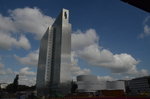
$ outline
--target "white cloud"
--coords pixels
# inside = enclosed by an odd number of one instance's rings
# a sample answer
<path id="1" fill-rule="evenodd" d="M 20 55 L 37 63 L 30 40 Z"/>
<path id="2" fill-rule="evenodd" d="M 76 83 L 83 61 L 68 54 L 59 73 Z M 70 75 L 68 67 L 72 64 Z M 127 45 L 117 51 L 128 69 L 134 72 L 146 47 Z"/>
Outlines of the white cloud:
<path id="1" fill-rule="evenodd" d="M 141 38 L 147 37 L 145 36 L 150 36 L 150 16 L 148 16 L 148 18 L 147 16 L 143 22 L 144 27 L 143 28 L 143 33 L 142 33 L 138 36 Z"/>
<path id="2" fill-rule="evenodd" d="M 91 73 L 90 69 L 87 68 L 81 69 L 79 65 L 78 67 L 78 59 L 76 53 L 73 51 L 72 50 L 71 57 L 71 66 L 70 70 L 72 74 L 72 76 L 82 75 L 91 74 Z"/>
<path id="3" fill-rule="evenodd" d="M 13 56 L 21 63 L 27 65 L 37 66 L 38 62 L 39 50 L 38 49 L 30 53 L 24 57 L 22 57 L 15 55 Z"/>
<path id="4" fill-rule="evenodd" d="M 31 46 L 27 38 L 23 35 L 20 36 L 19 39 L 17 39 L 10 34 L 5 33 L 1 33 L 0 31 L 0 48 L 3 49 L 11 49 L 13 47 L 22 48 L 26 49 L 26 50 L 31 48 Z"/>
<path id="5" fill-rule="evenodd" d="M 86 75 L 91 74 L 91 70 L 86 68 L 82 69 L 78 66 L 75 65 L 71 67 L 71 71 L 74 76 L 82 75 Z"/>
<path id="6" fill-rule="evenodd" d="M 131 76 L 137 77 L 148 76 L 149 74 L 149 73 L 146 69 L 136 70 L 136 69 L 133 71 L 131 70 L 127 73 Z"/>
<path id="7" fill-rule="evenodd" d="M 77 48 L 78 49 L 74 50 L 77 55 L 77 58 L 79 58 L 79 57 L 85 60 L 92 66 L 98 66 L 103 67 L 108 69 L 113 73 L 121 74 L 124 75 L 124 74 L 137 76 L 144 75 L 142 76 L 148 75 L 148 71 L 144 69 L 140 70 L 137 70 L 137 67 L 136 67 L 139 62 L 139 61 L 135 59 L 132 55 L 125 53 L 117 54 L 113 54 L 111 51 L 106 49 L 102 47 L 97 43 L 99 39 L 98 37 L 94 37 L 93 39 L 89 39 L 90 42 L 82 42 L 82 45 L 80 45 L 80 41 L 81 42 L 83 38 L 84 41 L 84 39 L 88 40 L 88 37 L 86 35 L 89 33 L 87 32 L 84 33 L 80 31 L 80 33 L 74 33 L 73 36 L 76 37 L 76 34 L 80 39 L 80 35 L 82 39 L 78 41 L 74 41 L 79 39 L 72 39 L 74 40 L 71 42 L 77 42 L 79 43 L 75 43 Z M 96 33 L 92 28 L 93 32 L 90 32 L 90 35 L 96 35 Z M 81 50 L 78 50 L 79 49 Z"/>
<path id="8" fill-rule="evenodd" d="M 47 27 L 51 25 L 52 25 L 52 24 L 54 21 L 54 19 L 50 17 L 43 14 L 41 10 L 35 7 L 33 8 L 25 7 L 27 8 L 18 8 L 14 10 L 11 10 L 9 11 L 12 19 L 13 19 L 15 25 L 17 29 L 18 30 L 23 32 L 27 32 L 32 33 L 36 36 L 37 39 L 40 39 L 43 35 L 46 30 Z"/>
<path id="9" fill-rule="evenodd" d="M 90 29 L 86 31 L 85 32 L 85 33 L 79 30 L 73 33 L 72 34 L 72 49 L 75 50 L 79 50 L 89 45 L 96 43 L 98 40 L 98 36 L 97 38 L 96 31 L 94 29 Z"/>
<path id="10" fill-rule="evenodd" d="M 113 61 L 113 55 L 109 50 L 105 49 L 100 49 L 99 45 L 95 44 L 91 44 L 93 45 L 86 46 L 83 50 L 81 50 L 78 52 L 79 56 L 87 60 L 89 60 L 89 62 L 96 65 L 96 64 L 103 63 L 110 63 L 108 62 Z"/>
<path id="11" fill-rule="evenodd" d="M 25 67 L 21 69 L 20 68 L 19 75 L 27 75 L 31 76 L 32 75 L 36 75 L 36 73 L 32 71 L 31 72 L 29 67 Z"/>
<path id="12" fill-rule="evenodd" d="M 41 9 L 35 8 L 31 8 L 27 7 L 25 8 L 19 8 L 12 10 L 9 11 L 9 16 L 2 16 L 0 13 L 0 49 L 8 49 L 6 50 L 13 48 L 11 47 L 23 48 L 27 50 L 31 48 L 29 41 L 26 37 L 27 33 L 32 33 L 35 37 L 35 38 L 39 40 L 43 35 L 46 30 L 47 27 L 52 25 L 52 24 L 54 21 L 54 19 L 50 17 L 43 14 L 40 10 Z"/>
<path id="13" fill-rule="evenodd" d="M 3 49 L 11 49 L 13 47 L 28 49 L 30 49 L 30 47 L 31 47 L 29 42 L 27 38 L 23 35 L 20 36 L 18 40 L 15 36 L 18 34 L 15 35 L 12 33 L 16 32 L 17 32 L 17 31 L 14 24 L 12 19 L 9 17 L 5 17 L 0 14 L 0 48 Z"/>
<path id="14" fill-rule="evenodd" d="M 12 17 L 8 17 L 2 16 L 0 13 L 0 31 L 3 32 L 16 32 L 17 31 L 12 19 L 10 18 Z"/>
<path id="15" fill-rule="evenodd" d="M 30 49 L 31 47 L 31 46 L 27 38 L 23 35 L 21 35 L 17 43 L 16 44 L 16 45 L 21 47 L 25 49 Z"/>

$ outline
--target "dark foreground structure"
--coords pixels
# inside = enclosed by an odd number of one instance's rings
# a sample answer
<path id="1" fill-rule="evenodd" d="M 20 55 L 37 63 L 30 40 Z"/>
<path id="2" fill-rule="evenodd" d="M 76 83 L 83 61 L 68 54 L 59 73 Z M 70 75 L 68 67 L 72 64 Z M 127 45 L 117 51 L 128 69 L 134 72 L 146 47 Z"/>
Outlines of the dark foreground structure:
<path id="1" fill-rule="evenodd" d="M 149 0 L 120 0 L 134 6 L 141 9 L 150 13 L 150 5 Z"/>
<path id="2" fill-rule="evenodd" d="M 64 95 L 70 93 L 71 88 L 70 84 L 71 79 L 70 74 L 68 71 L 66 74 L 67 69 L 70 67 L 71 61 L 71 56 L 70 58 L 71 50 L 71 25 L 69 22 L 69 11 L 63 8 L 61 12 L 51 27 L 49 27 L 44 35 L 41 40 L 40 48 L 38 65 L 37 76 L 37 95 L 40 96 L 47 96 L 51 95 L 55 93 L 64 94 Z"/>

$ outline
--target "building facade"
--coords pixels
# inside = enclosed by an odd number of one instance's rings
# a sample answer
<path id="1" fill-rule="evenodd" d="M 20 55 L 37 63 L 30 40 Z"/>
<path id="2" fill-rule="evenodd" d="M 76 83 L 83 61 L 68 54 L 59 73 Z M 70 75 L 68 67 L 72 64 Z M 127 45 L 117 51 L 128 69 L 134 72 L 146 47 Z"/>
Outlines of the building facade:
<path id="1" fill-rule="evenodd" d="M 116 81 L 107 81 L 106 85 L 106 89 L 109 90 L 123 90 L 125 92 L 126 91 L 125 88 L 125 82 L 123 81 L 118 81 L 120 80 Z"/>
<path id="2" fill-rule="evenodd" d="M 128 89 L 128 93 L 135 95 L 134 94 L 146 93 L 150 93 L 150 76 L 144 76 L 146 77 L 141 77 L 130 80 L 125 83 L 127 83 L 126 86 Z"/>
<path id="3" fill-rule="evenodd" d="M 51 91 L 60 92 L 63 87 L 67 86 L 71 80 L 69 76 L 71 74 L 67 73 L 64 73 L 66 69 L 70 66 L 71 62 L 71 25 L 69 22 L 69 11 L 63 8 L 61 12 L 51 27 L 48 27 L 48 28 L 41 40 L 40 46 L 39 57 L 37 73 L 37 80 L 36 84 L 37 88 L 37 95 L 41 96 L 46 95 L 48 95 Z M 66 94 L 69 90 L 69 88 L 65 90 L 66 92 Z M 66 76 L 68 77 L 63 77 Z"/>

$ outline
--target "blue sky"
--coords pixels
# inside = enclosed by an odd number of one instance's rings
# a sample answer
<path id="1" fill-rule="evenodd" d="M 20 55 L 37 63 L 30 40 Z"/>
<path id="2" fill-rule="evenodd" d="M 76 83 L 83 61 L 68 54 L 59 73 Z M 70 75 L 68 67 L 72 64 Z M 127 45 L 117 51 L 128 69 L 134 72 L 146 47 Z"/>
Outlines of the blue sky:
<path id="1" fill-rule="evenodd" d="M 150 15 L 149 13 L 120 1 L 121 0 L 93 0 L 95 1 L 88 0 L 84 1 L 78 0 L 27 0 L 14 0 L 12 3 L 8 0 L 1 0 L 0 3 L 0 82 L 11 82 L 17 73 L 21 74 L 20 79 L 20 84 L 35 84 L 35 79 L 37 66 L 36 66 L 38 58 L 38 50 L 40 42 L 40 38 L 46 30 L 46 28 L 52 24 L 62 8 L 67 8 L 70 12 L 70 22 L 72 25 L 72 54 L 73 52 L 72 61 L 74 66 L 70 67 L 72 72 L 74 76 L 81 74 L 93 74 L 98 75 L 100 80 L 128 79 L 130 78 L 149 75 L 150 67 L 149 68 L 150 60 L 149 62 L 150 56 Z"/>

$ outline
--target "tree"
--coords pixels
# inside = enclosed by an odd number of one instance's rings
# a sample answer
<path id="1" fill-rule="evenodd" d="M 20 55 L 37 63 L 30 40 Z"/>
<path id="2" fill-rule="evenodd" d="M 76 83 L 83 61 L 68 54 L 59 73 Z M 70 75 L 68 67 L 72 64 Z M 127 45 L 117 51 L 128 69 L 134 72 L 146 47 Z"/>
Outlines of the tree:
<path id="1" fill-rule="evenodd" d="M 74 82 L 72 80 L 71 85 L 71 93 L 77 92 L 76 91 L 78 87 L 78 85 Z"/>
<path id="2" fill-rule="evenodd" d="M 19 75 L 16 75 L 15 79 L 14 79 L 13 83 L 9 84 L 6 88 L 7 92 L 15 93 L 18 89 L 18 85 Z"/>
<path id="3" fill-rule="evenodd" d="M 19 75 L 17 74 L 13 82 L 13 86 L 14 92 L 16 92 L 18 88 L 18 85 Z"/>

